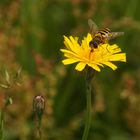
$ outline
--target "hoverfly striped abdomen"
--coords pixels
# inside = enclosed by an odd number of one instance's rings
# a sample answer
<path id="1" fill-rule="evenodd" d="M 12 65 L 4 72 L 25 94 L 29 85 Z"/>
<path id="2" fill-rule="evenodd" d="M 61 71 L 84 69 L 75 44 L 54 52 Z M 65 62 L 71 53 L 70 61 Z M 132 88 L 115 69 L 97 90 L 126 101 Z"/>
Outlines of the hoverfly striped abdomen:
<path id="1" fill-rule="evenodd" d="M 120 36 L 124 34 L 124 32 L 112 32 L 109 28 L 105 28 L 101 30 L 98 30 L 98 26 L 90 19 L 89 18 L 88 22 L 90 29 L 89 31 L 92 36 L 92 39 L 89 43 L 90 48 L 91 46 L 91 51 L 92 53 L 94 49 L 99 48 L 97 47 L 101 44 L 104 44 L 108 42 L 108 41 L 112 39 Z"/>
<path id="2" fill-rule="evenodd" d="M 111 33 L 111 30 L 108 28 L 106 28 L 101 30 L 96 34 L 95 33 L 95 37 L 97 35 L 99 35 L 103 38 L 106 38 L 107 36 L 107 34 Z"/>

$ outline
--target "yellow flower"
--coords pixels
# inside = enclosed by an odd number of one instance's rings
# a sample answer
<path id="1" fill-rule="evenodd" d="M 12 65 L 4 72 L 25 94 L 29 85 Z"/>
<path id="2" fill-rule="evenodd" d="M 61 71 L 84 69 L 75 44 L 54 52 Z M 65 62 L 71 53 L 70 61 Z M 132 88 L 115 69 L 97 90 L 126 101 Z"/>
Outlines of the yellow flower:
<path id="1" fill-rule="evenodd" d="M 91 33 L 90 35 L 88 32 L 87 37 L 86 37 L 82 40 L 81 44 L 79 44 L 78 39 L 71 36 L 69 38 L 65 36 L 64 37 L 64 43 L 66 47 L 66 49 L 60 49 L 61 52 L 63 52 L 66 59 L 62 61 L 64 65 L 72 64 L 77 62 L 78 63 L 75 68 L 76 70 L 81 71 L 85 68 L 86 64 L 87 65 L 90 67 L 91 67 L 97 71 L 101 71 L 100 67 L 104 67 L 104 65 L 108 66 L 114 70 L 118 69 L 116 68 L 118 67 L 111 62 L 115 61 L 119 61 L 126 62 L 126 55 L 125 53 L 121 53 L 121 49 L 115 44 L 111 45 L 107 43 L 108 44 L 103 44 L 99 45 L 97 49 L 94 49 L 91 53 L 91 48 L 89 45 L 89 43 L 92 39 Z"/>

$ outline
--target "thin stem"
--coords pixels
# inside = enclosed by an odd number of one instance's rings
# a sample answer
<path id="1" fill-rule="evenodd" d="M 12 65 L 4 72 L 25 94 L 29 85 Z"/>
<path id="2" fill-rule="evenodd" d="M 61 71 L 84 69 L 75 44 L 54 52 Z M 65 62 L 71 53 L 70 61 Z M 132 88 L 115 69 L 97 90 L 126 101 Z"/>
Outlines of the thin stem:
<path id="1" fill-rule="evenodd" d="M 4 132 L 4 126 L 3 128 L 4 124 L 4 117 L 6 109 L 8 105 L 12 104 L 12 98 L 11 97 L 7 97 L 5 101 L 5 103 L 4 107 L 0 109 L 0 140 L 3 140 L 4 138 L 3 134 Z"/>
<path id="2" fill-rule="evenodd" d="M 3 109 L 0 109 L 0 140 L 3 140 L 3 123 L 4 119 L 3 121 L 3 114 L 4 116 L 3 112 L 4 114 Z"/>
<path id="3" fill-rule="evenodd" d="M 90 127 L 91 121 L 91 84 L 90 80 L 86 80 L 87 88 L 86 86 L 87 90 L 87 94 L 86 92 L 87 100 L 87 107 L 86 118 L 85 127 L 83 135 L 82 140 L 87 140 Z"/>
<path id="4" fill-rule="evenodd" d="M 91 86 L 92 88 L 91 83 L 94 76 L 95 72 L 91 67 L 86 67 L 85 71 L 86 85 L 86 92 L 87 104 L 86 119 L 84 132 L 82 138 L 82 140 L 87 140 L 90 127 L 91 123 Z"/>

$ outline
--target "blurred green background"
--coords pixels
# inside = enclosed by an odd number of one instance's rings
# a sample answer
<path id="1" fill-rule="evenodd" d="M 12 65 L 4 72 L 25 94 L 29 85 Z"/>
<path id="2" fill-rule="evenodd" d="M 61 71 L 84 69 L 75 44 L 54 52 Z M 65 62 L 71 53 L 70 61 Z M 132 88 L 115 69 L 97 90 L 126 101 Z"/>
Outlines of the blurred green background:
<path id="1" fill-rule="evenodd" d="M 119 68 L 114 72 L 109 68 L 103 69 L 101 73 L 97 73 L 93 81 L 92 118 L 92 122 L 88 140 L 140 140 L 140 53 L 140 20 L 139 11 L 140 0 L 53 0 L 0 0 L 0 71 L 6 68 L 11 76 L 17 71 L 19 67 L 22 67 L 22 72 L 20 81 L 21 85 L 12 87 L 8 90 L 0 88 L 0 106 L 2 109 L 4 97 L 11 96 L 13 99 L 13 104 L 8 107 L 5 112 L 4 135 L 4 140 L 32 140 L 38 139 L 36 127 L 37 123 L 33 114 L 32 101 L 35 95 L 42 94 L 46 100 L 46 107 L 43 117 L 41 129 L 42 133 L 42 140 L 81 140 L 82 134 L 84 129 L 86 102 L 86 94 L 84 77 L 83 73 L 79 73 L 74 70 L 74 65 L 64 66 L 61 61 L 64 58 L 59 49 L 64 47 L 63 40 L 63 35 L 69 36 L 70 35 L 82 37 L 86 35 L 89 29 L 87 22 L 88 18 L 92 18 L 97 24 L 101 28 L 107 27 L 114 31 L 124 31 L 125 35 L 110 42 L 113 43 L 117 43 L 127 55 L 127 63 L 121 63 L 117 64 Z M 0 81 L 4 77 L 0 76 Z"/>

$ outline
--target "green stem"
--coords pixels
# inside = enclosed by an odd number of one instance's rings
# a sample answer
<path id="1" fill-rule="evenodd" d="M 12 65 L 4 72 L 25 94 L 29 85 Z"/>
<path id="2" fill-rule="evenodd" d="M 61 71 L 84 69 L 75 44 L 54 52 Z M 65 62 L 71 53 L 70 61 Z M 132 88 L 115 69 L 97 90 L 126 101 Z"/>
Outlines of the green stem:
<path id="1" fill-rule="evenodd" d="M 11 104 L 12 104 L 12 98 L 11 97 L 7 97 L 5 101 L 5 103 L 4 107 L 0 109 L 0 140 L 3 140 L 4 139 L 3 135 L 4 131 L 4 126 L 3 128 L 4 124 L 4 117 L 6 109 L 7 106 Z"/>
<path id="2" fill-rule="evenodd" d="M 0 140 L 3 140 L 3 123 L 4 119 L 3 121 L 3 114 L 4 116 L 3 112 L 4 114 L 3 109 L 0 109 Z"/>
<path id="3" fill-rule="evenodd" d="M 87 100 L 87 105 L 86 120 L 84 132 L 82 138 L 82 140 L 87 140 L 90 127 L 91 121 L 91 81 L 88 79 L 86 79 L 87 88 L 86 86 L 87 90 L 87 94 L 86 92 Z"/>

